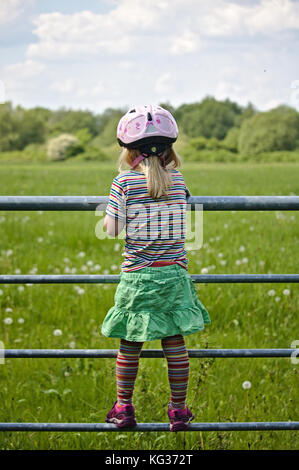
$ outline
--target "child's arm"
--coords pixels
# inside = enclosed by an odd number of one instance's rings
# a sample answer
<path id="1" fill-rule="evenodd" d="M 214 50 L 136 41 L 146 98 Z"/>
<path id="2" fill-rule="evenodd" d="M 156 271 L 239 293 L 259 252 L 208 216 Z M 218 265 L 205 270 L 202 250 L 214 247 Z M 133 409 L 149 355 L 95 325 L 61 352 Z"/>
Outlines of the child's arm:
<path id="1" fill-rule="evenodd" d="M 106 214 L 104 221 L 104 227 L 107 232 L 109 236 L 115 237 L 116 236 L 122 231 L 125 224 L 125 222 L 110 216 L 111 215 Z"/>
<path id="2" fill-rule="evenodd" d="M 126 200 L 122 186 L 121 182 L 119 181 L 118 177 L 114 178 L 112 183 L 109 197 L 108 204 L 106 208 L 106 215 L 104 219 L 104 228 L 107 232 L 109 236 L 115 237 L 122 231 L 125 225 L 126 221 Z"/>

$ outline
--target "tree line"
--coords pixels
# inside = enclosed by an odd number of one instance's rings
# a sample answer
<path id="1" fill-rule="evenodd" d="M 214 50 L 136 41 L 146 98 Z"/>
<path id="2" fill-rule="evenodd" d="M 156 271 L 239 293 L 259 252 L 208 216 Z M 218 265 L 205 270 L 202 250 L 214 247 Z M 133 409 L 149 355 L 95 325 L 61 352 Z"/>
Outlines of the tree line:
<path id="1" fill-rule="evenodd" d="M 299 150 L 299 114 L 297 110 L 287 105 L 281 105 L 268 111 L 260 112 L 250 101 L 246 106 L 242 106 L 228 99 L 221 101 L 207 95 L 202 101 L 189 104 L 183 104 L 175 108 L 169 102 L 158 104 L 167 109 L 174 115 L 179 127 L 181 144 L 180 151 L 186 159 L 197 160 L 199 155 L 206 156 L 221 152 L 228 158 L 233 154 L 257 156 L 265 152 L 290 151 Z M 115 153 L 116 137 L 116 127 L 120 117 L 128 110 L 123 108 L 108 108 L 104 112 L 97 114 L 87 110 L 76 110 L 64 108 L 53 110 L 43 107 L 37 107 L 26 109 L 19 105 L 13 106 L 12 102 L 8 101 L 0 105 L 0 152 L 24 151 L 28 153 L 40 152 L 55 160 L 61 160 L 77 154 L 86 159 L 108 159 L 111 148 Z"/>

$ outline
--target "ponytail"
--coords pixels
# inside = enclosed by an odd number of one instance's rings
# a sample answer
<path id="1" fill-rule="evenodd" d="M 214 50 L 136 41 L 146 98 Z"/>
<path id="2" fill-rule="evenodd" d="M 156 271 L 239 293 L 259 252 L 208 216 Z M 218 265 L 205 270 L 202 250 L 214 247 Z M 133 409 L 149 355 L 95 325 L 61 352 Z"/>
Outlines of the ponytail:
<path id="1" fill-rule="evenodd" d="M 144 173 L 147 181 L 147 188 L 148 194 L 151 198 L 156 199 L 163 197 L 168 197 L 168 190 L 173 184 L 171 176 L 170 169 L 180 167 L 181 161 L 179 156 L 172 147 L 165 150 L 164 153 L 166 168 L 164 169 L 162 165 L 162 161 L 161 157 L 154 156 L 150 156 L 142 160 L 138 165 L 143 173 Z M 140 151 L 136 149 L 130 149 L 124 148 L 119 158 L 119 165 L 118 170 L 121 172 L 125 163 L 131 165 L 135 158 L 140 155 Z"/>

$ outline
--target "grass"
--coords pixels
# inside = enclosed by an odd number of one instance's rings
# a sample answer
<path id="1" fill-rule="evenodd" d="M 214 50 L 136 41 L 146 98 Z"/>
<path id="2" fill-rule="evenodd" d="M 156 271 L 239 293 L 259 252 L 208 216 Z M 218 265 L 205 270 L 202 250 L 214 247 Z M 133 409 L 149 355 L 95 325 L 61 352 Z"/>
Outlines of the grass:
<path id="1" fill-rule="evenodd" d="M 6 359 L 5 365 L 0 365 L 0 422 L 103 422 L 115 398 L 115 359 Z M 100 326 L 113 301 L 116 285 L 77 285 L 84 291 L 79 294 L 74 285 L 7 285 L 0 285 L 0 337 L 6 348 L 118 348 L 118 340 L 101 336 Z M 119 273 L 123 240 L 108 239 L 98 240 L 94 233 L 98 219 L 93 212 L 0 211 L 0 274 L 29 273 L 45 274 L 66 273 Z M 292 364 L 289 358 L 243 359 L 220 359 L 190 359 L 191 370 L 188 400 L 198 422 L 251 421 L 279 421 L 298 420 L 298 365 Z M 210 314 L 212 323 L 202 332 L 186 337 L 187 348 L 289 348 L 298 337 L 298 289 L 295 283 L 272 284 L 197 284 L 198 295 Z M 203 249 L 188 252 L 190 274 L 199 273 L 207 267 L 209 273 L 298 273 L 298 214 L 294 211 L 237 211 L 206 211 L 204 215 Z M 283 449 L 299 449 L 299 436 L 295 431 L 216 432 L 200 433 L 64 433 L 0 432 L 0 449 Z M 117 170 L 109 164 L 81 163 L 68 161 L 59 163 L 18 163 L 1 165 L 1 195 L 107 195 Z M 298 163 L 256 164 L 205 164 L 185 163 L 181 169 L 192 195 L 291 195 L 299 192 Z M 141 359 L 134 397 L 137 421 L 142 422 L 168 422 L 166 411 L 169 398 L 166 361 L 159 359 Z M 145 342 L 144 348 L 160 348 L 160 341 Z M 242 389 L 242 383 L 248 380 L 253 384 L 249 390 Z M 59 337 L 53 334 L 55 328 L 63 331 Z M 3 321 L 8 317 L 12 319 L 11 325 Z"/>

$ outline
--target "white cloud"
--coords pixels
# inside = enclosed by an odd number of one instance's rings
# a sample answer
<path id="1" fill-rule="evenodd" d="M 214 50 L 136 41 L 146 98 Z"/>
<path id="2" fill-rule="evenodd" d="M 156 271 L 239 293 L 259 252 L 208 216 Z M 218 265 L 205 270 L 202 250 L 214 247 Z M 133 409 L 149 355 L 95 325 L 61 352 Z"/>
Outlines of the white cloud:
<path id="1" fill-rule="evenodd" d="M 258 3 L 246 4 L 238 4 L 222 0 L 215 0 L 211 2 L 200 0 L 165 0 L 161 3 L 150 0 L 119 0 L 110 11 L 104 14 L 98 14 L 91 11 L 82 11 L 71 14 L 65 14 L 58 12 L 40 14 L 34 20 L 35 28 L 33 32 L 37 35 L 39 41 L 29 46 L 27 53 L 28 57 L 50 59 L 85 57 L 103 54 L 111 54 L 125 57 L 130 53 L 146 53 L 151 47 L 158 48 L 163 53 L 181 54 L 196 52 L 199 37 L 211 37 L 231 36 L 235 34 L 245 35 L 264 34 L 272 33 L 289 29 L 299 29 L 299 3 L 288 0 L 262 0 Z M 20 5 L 20 0 L 10 0 L 14 3 Z M 175 30 L 176 38 L 172 37 Z"/>
<path id="2" fill-rule="evenodd" d="M 18 18 L 22 14 L 23 14 L 25 10 L 31 7 L 35 4 L 36 0 L 0 0 L 0 25 L 4 25 L 13 21 Z"/>
<path id="3" fill-rule="evenodd" d="M 190 53 L 196 51 L 198 46 L 198 39 L 196 35 L 190 31 L 185 31 L 181 36 L 177 36 L 172 40 L 172 44 L 170 50 L 171 53 L 177 55 L 181 54 Z"/>
<path id="4" fill-rule="evenodd" d="M 58 12 L 38 14 L 33 19 L 33 31 L 37 41 L 31 43 L 26 52 L 27 60 L 6 66 L 0 78 L 9 83 L 8 98 L 22 102 L 46 100 L 45 104 L 50 107 L 64 105 L 72 107 L 85 106 L 98 111 L 110 106 L 122 106 L 140 102 L 155 102 L 168 100 L 176 105 L 186 102 L 198 101 L 208 94 L 220 99 L 230 98 L 244 105 L 250 100 L 260 108 L 279 99 L 287 101 L 295 90 L 287 89 L 291 80 L 299 79 L 299 70 L 296 60 L 296 42 L 291 43 L 287 36 L 279 33 L 288 30 L 293 40 L 299 28 L 299 2 L 288 0 L 262 0 L 258 1 L 224 0 L 163 0 L 156 2 L 149 0 L 110 0 L 111 10 L 101 14 L 86 10 L 70 14 Z M 15 17 L 33 1 L 10 0 L 3 4 L 10 5 L 11 18 Z M 0 22 L 5 10 L 0 8 Z"/>

